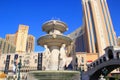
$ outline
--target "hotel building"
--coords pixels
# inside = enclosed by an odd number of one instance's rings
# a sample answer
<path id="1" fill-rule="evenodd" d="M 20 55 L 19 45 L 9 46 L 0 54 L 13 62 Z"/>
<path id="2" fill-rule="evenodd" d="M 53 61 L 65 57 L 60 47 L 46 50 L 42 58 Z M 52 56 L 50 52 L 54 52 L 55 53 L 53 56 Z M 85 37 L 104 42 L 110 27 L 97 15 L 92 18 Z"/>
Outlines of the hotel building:
<path id="1" fill-rule="evenodd" d="M 33 52 L 34 52 L 34 48 L 35 38 L 33 35 L 28 35 L 27 40 L 26 48 L 26 52 L 30 53 Z"/>
<path id="2" fill-rule="evenodd" d="M 86 71 L 87 71 L 87 65 L 91 63 L 97 59 L 98 59 L 98 55 L 93 53 L 80 52 L 76 52 L 76 54 L 77 60 L 76 58 L 77 62 L 77 68 L 80 69 L 81 67 L 81 70 Z"/>
<path id="3" fill-rule="evenodd" d="M 25 25 L 19 25 L 19 27 L 17 35 L 16 47 L 16 51 L 17 53 L 21 53 L 26 52 L 26 47 L 27 41 L 28 31 L 29 27 Z"/>
<path id="4" fill-rule="evenodd" d="M 117 45 L 116 42 L 116 35 L 114 31 L 113 26 L 110 15 L 108 7 L 107 2 L 106 0 L 82 0 L 83 12 L 84 24 L 85 22 L 84 26 L 85 24 L 84 28 L 85 26 L 85 37 L 87 46 L 86 47 L 87 50 L 86 51 L 90 53 L 99 53 L 98 55 L 99 57 L 104 54 L 104 49 L 108 46 L 113 46 Z"/>
<path id="5" fill-rule="evenodd" d="M 19 76 L 17 75 L 18 73 L 18 64 L 20 61 L 21 58 L 21 62 L 22 66 L 20 70 L 21 74 L 20 72 L 20 77 L 22 80 L 26 80 L 25 77 L 26 77 L 28 72 L 31 71 L 36 71 L 42 69 L 42 65 L 41 64 L 43 63 L 37 61 L 41 61 L 39 57 L 38 56 L 42 53 L 33 52 L 32 53 L 28 54 L 30 53 L 22 53 L 20 54 L 16 53 L 10 54 L 12 53 L 2 54 L 0 57 L 0 65 L 1 63 L 0 67 L 0 71 L 1 71 L 7 74 L 8 77 Z"/>
<path id="6" fill-rule="evenodd" d="M 15 45 L 16 45 L 16 53 L 23 53 L 28 52 L 29 53 L 34 51 L 34 47 L 35 37 L 31 35 L 28 34 L 29 26 L 23 25 L 19 25 L 19 27 L 18 31 L 14 34 L 7 34 L 6 36 L 6 40 Z"/>
<path id="7" fill-rule="evenodd" d="M 85 31 L 83 26 L 81 27 L 80 27 L 76 30 L 70 34 L 68 36 L 73 40 L 75 49 L 75 52 L 86 52 L 86 48 L 85 39 Z"/>
<path id="8" fill-rule="evenodd" d="M 12 44 L 4 39 L 0 38 L 0 54 L 15 53 L 15 49 L 16 49 L 15 45 Z"/>
<path id="9" fill-rule="evenodd" d="M 117 45 L 120 46 L 120 35 L 117 39 Z"/>
<path id="10" fill-rule="evenodd" d="M 72 49 L 75 49 L 76 59 L 77 59 L 76 63 L 77 61 L 77 66 L 79 67 L 81 66 L 85 72 L 87 70 L 86 66 L 88 66 L 85 64 L 88 64 L 92 62 L 97 59 L 104 54 L 105 54 L 104 49 L 109 46 L 116 46 L 117 44 L 116 38 L 116 34 L 113 28 L 113 26 L 110 15 L 108 7 L 107 2 L 106 0 L 82 0 L 83 16 L 83 25 L 76 30 L 67 36 L 69 36 L 72 40 L 73 38 L 74 45 L 71 46 L 75 47 Z M 119 44 L 119 37 L 118 39 L 118 46 Z"/>

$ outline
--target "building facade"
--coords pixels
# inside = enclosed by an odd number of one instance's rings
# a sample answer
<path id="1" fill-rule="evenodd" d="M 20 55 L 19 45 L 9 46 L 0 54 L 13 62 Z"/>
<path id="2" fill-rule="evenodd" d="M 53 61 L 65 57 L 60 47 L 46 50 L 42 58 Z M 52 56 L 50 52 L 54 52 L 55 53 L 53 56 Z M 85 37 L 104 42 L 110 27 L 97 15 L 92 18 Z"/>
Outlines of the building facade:
<path id="1" fill-rule="evenodd" d="M 30 53 L 34 51 L 34 49 L 35 37 L 32 35 L 28 35 L 27 40 L 26 48 L 26 52 Z"/>
<path id="2" fill-rule="evenodd" d="M 86 41 L 87 47 L 86 45 L 87 49 L 87 52 L 92 53 L 97 53 L 95 52 L 99 53 L 99 57 L 100 56 L 104 54 L 104 49 L 108 46 L 112 46 L 116 45 L 116 35 L 114 31 L 113 26 L 110 15 L 108 7 L 107 2 L 106 0 L 82 0 L 83 12 L 84 23 L 85 23 L 84 25 L 85 29 Z"/>
<path id="3" fill-rule="evenodd" d="M 75 46 L 75 51 L 78 52 L 83 52 L 94 53 L 98 53 L 99 58 L 101 56 L 105 53 L 104 50 L 107 46 L 115 46 L 117 45 L 116 38 L 116 34 L 113 28 L 113 26 L 110 15 L 107 4 L 106 0 L 82 0 L 83 12 L 83 23 L 82 27 L 79 28 L 70 34 L 68 36 L 72 38 L 74 42 Z"/>
<path id="4" fill-rule="evenodd" d="M 28 31 L 29 27 L 25 25 L 19 25 L 19 27 L 17 35 L 16 48 L 16 52 L 18 53 L 22 53 L 26 52 L 26 47 L 27 41 Z"/>
<path id="5" fill-rule="evenodd" d="M 120 35 L 117 39 L 117 45 L 120 46 Z"/>
<path id="6" fill-rule="evenodd" d="M 14 34 L 7 34 L 6 36 L 6 40 L 15 45 L 16 45 L 16 52 L 19 53 L 25 53 L 26 52 L 30 53 L 34 51 L 34 49 L 35 37 L 32 35 L 30 35 L 28 34 L 29 26 L 23 25 L 19 25 L 18 31 Z"/>
<path id="7" fill-rule="evenodd" d="M 83 71 L 87 71 L 87 65 L 91 63 L 97 59 L 98 59 L 98 55 L 94 53 L 90 53 L 82 52 L 77 52 L 76 55 L 77 61 L 77 65 L 78 69 L 81 69 Z"/>
<path id="8" fill-rule="evenodd" d="M 39 53 L 33 52 L 35 53 L 29 53 L 31 54 L 27 53 L 18 54 L 16 53 L 12 54 L 10 53 L 6 54 L 2 54 L 0 57 L 0 62 L 1 66 L 0 67 L 0 71 L 5 71 L 5 67 L 7 66 L 8 67 L 8 71 L 11 72 L 13 72 L 14 64 L 15 61 L 17 65 L 20 61 L 20 57 L 21 59 L 22 67 L 21 72 L 26 72 L 34 70 L 37 70 L 38 62 L 38 54 L 41 54 Z M 9 62 L 8 63 L 10 64 L 6 64 L 7 62 L 6 63 L 8 55 L 9 57 Z M 15 58 L 15 57 L 17 57 L 16 61 Z"/>
<path id="9" fill-rule="evenodd" d="M 71 46 L 75 47 L 72 49 L 76 49 L 75 50 L 74 54 L 75 53 L 78 60 L 78 67 L 80 67 L 80 64 L 83 68 L 83 70 L 87 70 L 86 68 L 86 64 L 88 64 L 92 62 L 97 59 L 105 53 L 104 49 L 109 46 L 116 46 L 118 41 L 118 46 L 119 44 L 119 37 L 117 42 L 116 40 L 116 34 L 113 28 L 113 26 L 110 15 L 108 7 L 107 2 L 106 0 L 82 0 L 83 12 L 83 23 L 82 27 L 80 27 L 76 30 L 70 34 L 68 36 L 73 39 L 73 44 L 75 44 Z M 81 62 L 84 58 L 84 62 L 82 64 Z"/>
<path id="10" fill-rule="evenodd" d="M 0 54 L 15 53 L 15 49 L 16 49 L 15 45 L 12 44 L 4 39 L 0 38 Z"/>
<path id="11" fill-rule="evenodd" d="M 85 31 L 83 26 L 81 27 L 80 27 L 76 30 L 70 34 L 68 36 L 72 39 L 74 44 L 75 52 L 86 52 L 86 48 L 85 37 Z M 72 44 L 72 46 L 73 46 L 73 45 Z"/>
<path id="12" fill-rule="evenodd" d="M 6 34 L 6 41 L 9 41 L 11 44 L 16 45 L 17 33 L 17 32 L 14 34 Z"/>

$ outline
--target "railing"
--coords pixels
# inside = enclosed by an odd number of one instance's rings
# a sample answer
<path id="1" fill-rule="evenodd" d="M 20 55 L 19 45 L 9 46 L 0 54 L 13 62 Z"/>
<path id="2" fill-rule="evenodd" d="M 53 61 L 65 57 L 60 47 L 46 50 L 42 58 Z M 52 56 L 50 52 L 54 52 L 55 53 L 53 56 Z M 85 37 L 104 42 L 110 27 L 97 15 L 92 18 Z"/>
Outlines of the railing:
<path id="1" fill-rule="evenodd" d="M 90 64 L 87 65 L 88 70 L 92 70 L 90 69 L 94 68 L 104 62 L 115 59 L 120 59 L 120 52 L 118 51 L 119 52 L 114 52 L 112 56 L 114 57 L 112 58 L 110 58 L 107 53 L 102 56 L 101 57 Z"/>

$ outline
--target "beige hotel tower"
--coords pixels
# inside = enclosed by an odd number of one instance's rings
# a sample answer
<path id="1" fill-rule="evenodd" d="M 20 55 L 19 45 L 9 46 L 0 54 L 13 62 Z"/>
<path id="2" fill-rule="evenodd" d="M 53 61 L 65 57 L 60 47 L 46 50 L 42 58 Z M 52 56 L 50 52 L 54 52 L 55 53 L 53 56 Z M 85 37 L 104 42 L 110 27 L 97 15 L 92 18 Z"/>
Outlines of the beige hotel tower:
<path id="1" fill-rule="evenodd" d="M 32 35 L 30 35 L 28 34 L 29 26 L 25 25 L 21 25 L 20 23 L 18 30 L 15 34 L 7 34 L 6 36 L 6 40 L 15 45 L 16 47 L 16 53 L 26 53 L 24 52 L 30 53 L 34 51 L 34 47 L 35 37 Z"/>
<path id="2" fill-rule="evenodd" d="M 112 46 L 116 45 L 116 35 L 114 31 L 113 26 L 110 15 L 108 7 L 106 0 L 82 0 L 83 10 L 83 14 L 85 30 L 85 37 L 86 35 L 85 39 L 87 44 L 86 46 L 87 46 L 86 50 L 87 48 L 87 52 L 92 53 L 99 53 L 98 57 L 99 55 L 100 57 L 103 53 L 104 55 L 104 49 L 108 46 Z"/>
<path id="3" fill-rule="evenodd" d="M 17 37 L 16 48 L 16 52 L 21 53 L 26 52 L 26 46 L 27 42 L 28 30 L 28 26 L 23 25 L 19 25 L 18 34 L 17 32 Z"/>

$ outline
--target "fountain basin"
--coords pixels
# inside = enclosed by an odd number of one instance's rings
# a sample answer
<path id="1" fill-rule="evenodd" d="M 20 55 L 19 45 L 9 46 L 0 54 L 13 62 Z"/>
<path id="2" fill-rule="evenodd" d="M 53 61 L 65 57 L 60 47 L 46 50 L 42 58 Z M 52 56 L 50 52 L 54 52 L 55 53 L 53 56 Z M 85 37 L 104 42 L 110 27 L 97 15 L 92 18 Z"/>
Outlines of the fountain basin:
<path id="1" fill-rule="evenodd" d="M 48 45 L 49 46 L 59 46 L 59 47 L 63 44 L 70 45 L 72 41 L 70 38 L 62 35 L 54 35 L 56 36 L 50 35 L 46 35 L 41 37 L 37 40 L 38 45 L 44 46 L 44 44 Z"/>
<path id="2" fill-rule="evenodd" d="M 43 31 L 47 32 L 47 33 L 52 30 L 54 30 L 52 29 L 58 30 L 63 33 L 64 32 L 68 29 L 67 25 L 63 22 L 58 20 L 52 20 L 45 22 L 42 27 Z"/>
<path id="3" fill-rule="evenodd" d="M 27 80 L 80 80 L 80 73 L 77 71 L 33 71 L 29 72 L 27 78 L 28 76 Z"/>

